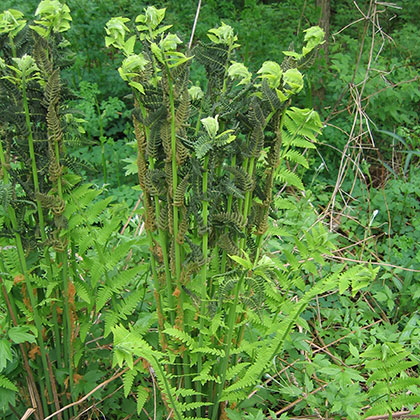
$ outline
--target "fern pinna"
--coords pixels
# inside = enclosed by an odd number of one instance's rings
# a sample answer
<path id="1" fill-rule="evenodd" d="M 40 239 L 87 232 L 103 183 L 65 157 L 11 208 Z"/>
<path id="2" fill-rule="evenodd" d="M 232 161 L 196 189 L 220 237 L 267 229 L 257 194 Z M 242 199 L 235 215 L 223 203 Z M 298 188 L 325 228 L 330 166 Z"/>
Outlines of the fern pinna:
<path id="1" fill-rule="evenodd" d="M 114 327 L 115 363 L 131 362 L 133 354 L 144 358 L 151 367 L 164 401 L 172 418 L 220 418 L 227 403 L 237 403 L 245 399 L 250 388 L 256 384 L 306 305 L 315 294 L 335 286 L 338 274 L 326 279 L 305 294 L 299 305 L 292 309 L 286 297 L 280 293 L 279 269 L 262 251 L 262 239 L 268 228 L 270 211 L 273 205 L 273 185 L 278 181 L 302 189 L 301 180 L 284 165 L 286 161 L 309 166 L 300 148 L 311 148 L 321 126 L 318 114 L 312 110 L 289 107 L 293 96 L 303 88 L 303 76 L 299 69 L 324 39 L 320 27 L 306 31 L 303 53 L 288 52 L 284 64 L 266 61 L 255 76 L 236 60 L 237 38 L 230 26 L 224 24 L 208 32 L 210 43 L 200 42 L 192 49 L 180 52 L 181 40 L 162 25 L 166 10 L 149 7 L 135 19 L 135 35 L 131 35 L 127 18 L 115 17 L 106 24 L 106 45 L 118 49 L 124 55 L 119 74 L 133 89 L 134 100 L 133 123 L 138 146 L 137 159 L 139 185 L 143 191 L 145 223 L 150 248 L 150 260 L 156 304 L 159 345 L 151 347 L 134 328 Z M 191 83 L 190 71 L 201 65 L 208 76 L 205 92 Z M 272 301 L 277 295 L 278 310 L 264 307 L 265 299 Z M 260 341 L 250 341 L 247 333 L 249 328 L 257 330 Z"/>

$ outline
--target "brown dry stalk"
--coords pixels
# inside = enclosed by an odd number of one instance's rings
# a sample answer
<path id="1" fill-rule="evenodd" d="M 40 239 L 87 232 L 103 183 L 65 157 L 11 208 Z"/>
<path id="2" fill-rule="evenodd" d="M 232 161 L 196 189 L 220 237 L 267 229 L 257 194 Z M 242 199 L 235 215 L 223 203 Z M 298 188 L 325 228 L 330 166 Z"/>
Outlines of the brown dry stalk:
<path id="1" fill-rule="evenodd" d="M 36 386 L 32 371 L 30 367 L 28 359 L 24 345 L 20 342 L 19 347 L 21 351 L 24 362 L 24 367 L 27 373 L 27 380 L 29 392 L 31 400 L 33 407 L 28 409 L 27 412 L 33 409 L 35 410 L 30 413 L 35 412 L 36 419 L 40 420 L 44 417 L 41 400 Z M 2 291 L 8 308 L 9 313 L 12 319 L 13 324 L 17 327 L 18 323 L 12 308 L 2 277 L 0 277 L 0 282 L 2 287 Z"/>
<path id="2" fill-rule="evenodd" d="M 60 408 L 59 400 L 56 385 L 56 381 L 55 381 L 53 372 L 50 359 L 48 355 L 49 354 L 46 355 L 48 366 L 48 371 L 50 378 L 52 389 L 53 396 L 55 408 L 57 410 L 61 409 Z M 61 413 L 58 413 L 57 418 L 58 420 L 62 420 L 62 418 Z"/>
<path id="3" fill-rule="evenodd" d="M 32 408 L 28 408 L 25 412 L 23 416 L 22 416 L 20 420 L 27 420 L 32 414 L 36 412 L 36 409 Z"/>
<path id="4" fill-rule="evenodd" d="M 60 413 L 72 407 L 80 404 L 87 399 L 93 394 L 100 389 L 103 388 L 110 383 L 121 376 L 131 368 L 125 368 L 125 369 L 117 373 L 97 386 L 87 394 L 77 401 L 69 404 L 60 409 L 48 416 L 43 419 L 43 420 L 47 420 L 51 419 Z M 139 358 L 133 362 L 133 366 L 137 364 L 137 363 L 143 359 Z"/>
<path id="5" fill-rule="evenodd" d="M 289 410 L 302 401 L 306 399 L 306 397 L 302 397 L 289 404 L 285 407 L 275 413 L 277 415 L 278 415 Z M 308 394 L 306 395 L 313 395 L 324 389 L 328 384 L 325 384 L 312 391 Z"/>

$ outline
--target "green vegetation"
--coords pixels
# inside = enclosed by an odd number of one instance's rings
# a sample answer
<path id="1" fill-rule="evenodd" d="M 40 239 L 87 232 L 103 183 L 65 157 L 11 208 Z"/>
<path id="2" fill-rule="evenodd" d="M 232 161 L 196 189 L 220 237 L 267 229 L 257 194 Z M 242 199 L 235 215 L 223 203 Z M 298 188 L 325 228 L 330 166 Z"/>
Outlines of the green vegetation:
<path id="1" fill-rule="evenodd" d="M 349 419 L 392 418 L 395 413 L 420 416 L 420 317 L 418 310 L 420 299 L 420 125 L 419 118 L 420 88 L 417 40 L 419 7 L 407 0 L 396 3 L 345 0 L 333 5 L 326 1 L 207 0 L 197 12 L 197 2 L 152 1 L 148 4 L 120 1 L 5 1 L 0 16 L 0 407 L 1 418 L 70 419 L 285 419 L 302 418 Z"/>

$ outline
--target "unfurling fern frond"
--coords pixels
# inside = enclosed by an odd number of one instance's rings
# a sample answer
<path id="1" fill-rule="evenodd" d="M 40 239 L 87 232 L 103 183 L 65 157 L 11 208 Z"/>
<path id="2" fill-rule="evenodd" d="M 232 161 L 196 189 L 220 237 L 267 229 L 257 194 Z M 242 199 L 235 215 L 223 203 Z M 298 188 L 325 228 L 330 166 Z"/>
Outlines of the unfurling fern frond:
<path id="1" fill-rule="evenodd" d="M 184 146 L 183 142 L 177 140 L 176 145 L 176 157 L 177 165 L 180 166 L 184 165 L 188 160 L 190 156 L 190 154 L 188 148 Z"/>
<path id="2" fill-rule="evenodd" d="M 144 120 L 144 125 L 150 129 L 154 127 L 166 119 L 167 113 L 166 108 L 162 106 L 161 107 L 149 113 L 148 114 L 146 118 Z"/>
<path id="3" fill-rule="evenodd" d="M 159 216 L 157 221 L 157 225 L 159 229 L 164 231 L 168 230 L 168 207 L 166 204 L 162 204 L 160 208 L 160 211 Z"/>
<path id="4" fill-rule="evenodd" d="M 173 87 L 174 93 L 174 97 L 176 101 L 182 101 L 182 97 L 185 93 L 188 94 L 188 87 L 190 82 L 189 78 L 190 74 L 190 61 L 187 61 L 182 64 L 172 69 L 171 76 L 174 82 Z"/>
<path id="5" fill-rule="evenodd" d="M 230 299 L 231 295 L 232 292 L 236 284 L 239 280 L 240 279 L 236 276 L 225 276 L 219 285 L 219 305 L 223 304 L 225 301 Z"/>
<path id="6" fill-rule="evenodd" d="M 61 88 L 60 83 L 60 69 L 56 68 L 53 72 L 48 75 L 48 79 L 44 89 L 44 100 L 48 107 L 51 104 L 55 104 L 59 101 L 60 97 L 60 92 Z"/>
<path id="7" fill-rule="evenodd" d="M 186 124 L 190 114 L 190 100 L 188 90 L 185 90 L 181 96 L 180 98 L 180 102 L 176 110 L 175 114 L 175 118 L 176 126 L 180 127 Z"/>
<path id="8" fill-rule="evenodd" d="M 229 166 L 225 168 L 227 169 L 226 170 L 233 174 L 234 178 L 235 185 L 244 192 L 251 191 L 253 190 L 254 186 L 254 181 L 249 174 L 240 167 L 235 167 Z"/>
<path id="9" fill-rule="evenodd" d="M 171 127 L 168 121 L 165 121 L 160 127 L 160 133 L 161 141 L 166 157 L 166 161 L 170 161 L 172 156 L 171 137 Z"/>
<path id="10" fill-rule="evenodd" d="M 228 212 L 224 212 L 211 215 L 211 224 L 216 227 L 226 227 L 226 226 L 235 228 L 240 234 L 245 227 L 247 222 L 242 214 L 237 212 L 227 213 Z"/>
<path id="11" fill-rule="evenodd" d="M 159 148 L 161 144 L 161 139 L 159 127 L 155 128 L 154 126 L 150 131 L 147 139 L 146 152 L 148 156 L 156 159 L 159 155 Z"/>
<path id="12" fill-rule="evenodd" d="M 316 111 L 308 109 L 300 109 L 295 107 L 291 107 L 286 113 L 284 123 L 286 130 L 291 134 L 292 138 L 296 136 L 306 137 L 311 140 L 316 140 L 316 135 L 320 133 L 322 126 L 318 113 Z"/>
<path id="13" fill-rule="evenodd" d="M 146 139 L 145 135 L 144 130 L 143 130 L 139 120 L 133 113 L 132 119 L 133 119 L 134 130 L 137 143 L 138 155 L 145 153 L 146 149 Z"/>
<path id="14" fill-rule="evenodd" d="M 262 130 L 266 125 L 266 117 L 260 104 L 260 101 L 255 98 L 253 98 L 248 112 L 248 117 L 253 127 L 258 127 Z"/>
<path id="15" fill-rule="evenodd" d="M 175 192 L 174 197 L 174 206 L 179 207 L 180 207 L 184 206 L 186 190 L 187 190 L 189 178 L 189 174 L 187 174 L 178 185 Z"/>
<path id="16" fill-rule="evenodd" d="M 269 103 L 270 109 L 271 111 L 275 111 L 280 109 L 282 107 L 282 103 L 281 103 L 277 94 L 275 90 L 269 87 L 269 85 L 266 79 L 263 79 L 262 84 L 263 100 L 267 101 Z"/>
<path id="17" fill-rule="evenodd" d="M 247 155 L 258 158 L 264 146 L 264 133 L 261 127 L 257 126 L 256 125 L 252 131 L 249 141 L 247 153 Z"/>
<path id="18" fill-rule="evenodd" d="M 232 238 L 230 234 L 226 233 L 223 233 L 219 238 L 217 242 L 218 246 L 222 249 L 229 255 L 240 255 L 241 252 L 240 249 Z"/>
<path id="19" fill-rule="evenodd" d="M 165 175 L 164 171 L 157 169 L 147 169 L 144 181 L 146 190 L 150 195 L 155 196 L 161 196 L 166 194 L 166 186 Z"/>
<path id="20" fill-rule="evenodd" d="M 188 256 L 186 260 L 187 263 L 192 263 L 194 264 L 196 268 L 202 267 L 206 263 L 206 259 L 204 257 L 201 247 L 195 244 L 187 237 L 186 240 L 190 248 L 191 252 Z"/>
<path id="21" fill-rule="evenodd" d="M 225 71 L 226 63 L 228 54 L 227 47 L 221 44 L 217 45 L 212 45 L 199 43 L 194 49 L 194 54 L 197 59 L 200 63 L 204 65 L 208 74 L 211 75 L 215 73 L 218 74 L 223 74 Z"/>
<path id="22" fill-rule="evenodd" d="M 141 100 L 144 106 L 149 110 L 154 111 L 158 110 L 162 107 L 163 99 L 163 94 L 161 89 L 155 88 L 149 86 L 145 88 L 145 92 L 143 96 L 142 94 Z"/>
<path id="23" fill-rule="evenodd" d="M 178 229 L 178 233 L 176 239 L 177 243 L 179 244 L 183 244 L 185 239 L 185 236 L 188 231 L 190 223 L 188 215 L 184 206 L 182 209 L 182 218 L 180 223 L 179 224 Z"/>
<path id="24" fill-rule="evenodd" d="M 6 211 L 12 200 L 13 192 L 13 188 L 12 184 L 9 183 L 7 184 L 1 181 L 0 186 L 0 205 L 2 205 L 5 211 Z"/>
<path id="25" fill-rule="evenodd" d="M 214 45 L 206 45 L 200 43 L 195 47 L 193 52 L 198 61 L 205 66 L 208 79 L 208 90 L 211 96 L 211 97 L 222 89 L 225 71 L 227 65 L 228 51 L 227 46 L 222 44 Z"/>
<path id="26" fill-rule="evenodd" d="M 44 75 L 49 75 L 53 73 L 53 66 L 51 60 L 49 56 L 50 50 L 46 39 L 40 36 L 36 35 L 35 38 L 34 48 L 32 54 L 36 62 L 38 67 Z"/>
<path id="27" fill-rule="evenodd" d="M 212 148 L 213 144 L 211 140 L 208 135 L 203 135 L 199 137 L 198 137 L 195 143 L 194 144 L 194 148 L 196 155 L 197 158 L 200 159 L 204 157 Z"/>

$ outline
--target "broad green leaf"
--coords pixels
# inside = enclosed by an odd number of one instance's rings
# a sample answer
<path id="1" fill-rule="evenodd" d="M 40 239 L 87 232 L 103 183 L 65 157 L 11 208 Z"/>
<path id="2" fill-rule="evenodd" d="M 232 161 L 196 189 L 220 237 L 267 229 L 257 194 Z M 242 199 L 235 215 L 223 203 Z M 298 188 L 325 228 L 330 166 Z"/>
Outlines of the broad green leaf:
<path id="1" fill-rule="evenodd" d="M 7 366 L 7 362 L 13 360 L 12 352 L 11 349 L 11 345 L 9 341 L 5 339 L 1 339 L 0 342 L 0 373 Z"/>
<path id="2" fill-rule="evenodd" d="M 283 72 L 279 64 L 275 62 L 271 61 L 265 61 L 257 73 L 261 75 L 260 77 L 267 80 L 268 84 L 269 84 L 270 88 L 279 88 Z"/>
<path id="3" fill-rule="evenodd" d="M 11 328 L 8 332 L 8 335 L 12 342 L 16 344 L 20 344 L 26 342 L 33 343 L 36 341 L 36 337 L 32 334 L 31 328 L 27 326 L 17 326 L 19 327 L 15 327 Z"/>

